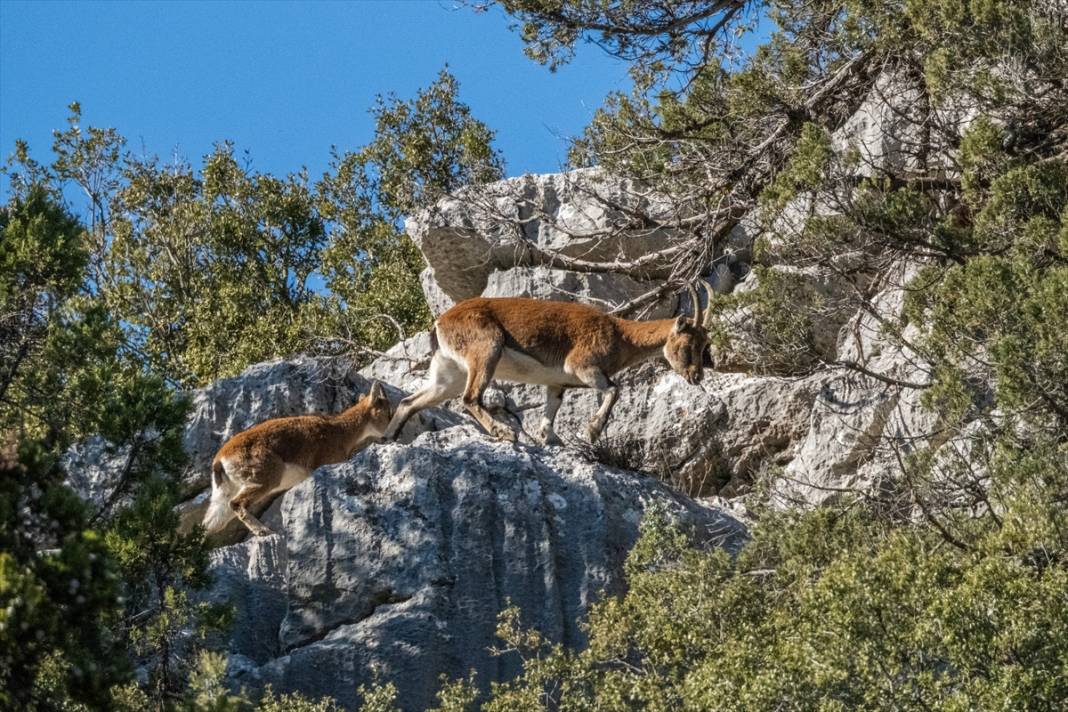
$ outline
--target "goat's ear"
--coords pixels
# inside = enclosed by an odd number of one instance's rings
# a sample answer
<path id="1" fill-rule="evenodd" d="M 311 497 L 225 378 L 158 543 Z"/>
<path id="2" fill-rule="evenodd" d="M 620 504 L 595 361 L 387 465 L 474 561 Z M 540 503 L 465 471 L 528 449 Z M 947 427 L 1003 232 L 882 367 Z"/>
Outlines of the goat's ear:
<path id="1" fill-rule="evenodd" d="M 386 396 L 383 388 L 381 382 L 376 380 L 372 384 L 369 394 L 372 401 L 386 400 Z"/>
<path id="2" fill-rule="evenodd" d="M 690 318 L 684 315 L 679 315 L 676 319 L 672 329 L 672 333 L 679 333 L 685 329 L 691 322 Z"/>

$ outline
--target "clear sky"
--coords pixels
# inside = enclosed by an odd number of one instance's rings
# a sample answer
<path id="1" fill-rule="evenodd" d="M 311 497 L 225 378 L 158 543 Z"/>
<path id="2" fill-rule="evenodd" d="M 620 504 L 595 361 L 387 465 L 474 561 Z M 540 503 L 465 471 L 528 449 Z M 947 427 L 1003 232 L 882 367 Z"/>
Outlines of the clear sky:
<path id="1" fill-rule="evenodd" d="M 399 0 L 392 2 L 20 2 L 0 0 L 0 154 L 10 155 L 16 138 L 26 139 L 38 160 L 50 158 L 51 130 L 64 127 L 70 101 L 82 102 L 84 124 L 117 128 L 128 140 L 129 149 L 169 157 L 176 151 L 196 165 L 216 140 L 233 139 L 239 152 L 248 151 L 256 170 L 282 174 L 307 166 L 314 177 L 326 169 L 330 147 L 355 148 L 369 141 L 373 128 L 367 111 L 375 95 L 392 91 L 404 99 L 430 83 L 446 62 L 460 82 L 461 97 L 479 118 L 497 131 L 497 146 L 504 152 L 508 175 L 558 170 L 566 155 L 564 137 L 580 133 L 608 91 L 627 86 L 626 66 L 593 47 L 583 48 L 574 62 L 553 74 L 525 57 L 517 34 L 508 30 L 509 20 L 496 10 L 479 14 L 445 0 Z"/>

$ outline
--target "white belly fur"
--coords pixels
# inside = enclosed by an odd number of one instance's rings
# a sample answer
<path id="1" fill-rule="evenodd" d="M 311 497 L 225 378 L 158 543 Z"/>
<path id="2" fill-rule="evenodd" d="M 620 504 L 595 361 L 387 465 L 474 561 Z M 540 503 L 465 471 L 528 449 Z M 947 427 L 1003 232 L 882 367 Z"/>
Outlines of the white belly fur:
<path id="1" fill-rule="evenodd" d="M 285 469 L 283 473 L 281 483 L 273 492 L 280 492 L 287 491 L 301 482 L 310 475 L 310 471 L 301 466 L 289 463 L 286 463 Z"/>
<path id="2" fill-rule="evenodd" d="M 291 463 L 286 463 L 282 475 L 280 484 L 270 492 L 275 493 L 285 491 L 300 483 L 310 475 L 310 471 L 302 466 Z M 235 493 L 239 490 L 241 486 L 248 483 L 247 472 L 236 466 L 237 462 L 231 458 L 223 458 L 222 463 L 227 473 L 227 479 L 224 483 L 224 488 Z"/>
<path id="3" fill-rule="evenodd" d="M 521 383 L 544 385 L 575 386 L 583 386 L 582 382 L 566 370 L 565 366 L 553 367 L 547 367 L 535 359 L 518 351 L 506 348 L 503 353 L 494 373 L 494 378 L 500 380 Z"/>

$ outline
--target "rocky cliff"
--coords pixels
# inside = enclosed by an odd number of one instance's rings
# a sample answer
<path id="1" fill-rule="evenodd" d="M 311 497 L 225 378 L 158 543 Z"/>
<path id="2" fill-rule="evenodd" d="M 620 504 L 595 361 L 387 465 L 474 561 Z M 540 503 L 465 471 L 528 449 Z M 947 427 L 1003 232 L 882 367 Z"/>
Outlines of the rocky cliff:
<path id="1" fill-rule="evenodd" d="M 460 676 L 474 668 L 483 684 L 511 677 L 517 661 L 491 656 L 497 614 L 510 604 L 522 607 L 525 620 L 558 642 L 581 646 L 584 636 L 579 624 L 590 601 L 620 589 L 623 558 L 636 539 L 642 512 L 654 504 L 711 544 L 734 550 L 745 540 L 745 527 L 730 510 L 689 499 L 652 476 L 605 465 L 574 449 L 507 445 L 486 439 L 473 424 L 446 411 L 427 411 L 410 423 L 401 442 L 371 446 L 346 463 L 324 468 L 271 504 L 264 518 L 280 535 L 249 539 L 215 549 L 212 559 L 214 582 L 206 597 L 235 605 L 236 619 L 230 636 L 214 643 L 230 652 L 230 679 L 254 693 L 265 685 L 356 704 L 356 688 L 377 676 L 397 682 L 404 709 L 422 709 L 431 703 L 441 675 Z M 187 479 L 190 520 L 199 516 L 210 458 L 224 439 L 257 421 L 284 413 L 338 410 L 368 388 L 370 381 L 332 360 L 300 359 L 261 365 L 195 393 L 186 442 L 193 459 Z M 381 370 L 391 360 L 385 359 L 369 370 Z M 230 537 L 244 538 L 239 528 Z"/>
<path id="2" fill-rule="evenodd" d="M 373 445 L 344 464 L 324 468 L 271 504 L 264 519 L 279 535 L 248 540 L 238 525 L 213 555 L 215 582 L 207 597 L 235 605 L 237 619 L 230 636 L 215 643 L 230 653 L 229 675 L 235 684 L 332 696 L 347 706 L 357 703 L 356 687 L 377 677 L 397 684 L 403 709 L 418 710 L 431 703 L 440 675 L 461 676 L 474 669 L 482 686 L 514 675 L 517 661 L 490 655 L 497 613 L 510 604 L 520 605 L 526 623 L 569 647 L 583 645 L 582 617 L 591 600 L 620 590 L 624 557 L 636 538 L 642 513 L 655 504 L 714 546 L 738 548 L 746 538 L 738 499 L 761 474 L 782 502 L 817 503 L 847 487 L 877 487 L 892 476 L 897 459 L 919 447 L 941 446 L 933 418 L 905 384 L 925 379 L 922 362 L 883 334 L 886 321 L 900 322 L 905 284 L 915 267 L 893 261 L 863 277 L 871 309 L 829 309 L 817 335 L 826 363 L 850 362 L 861 368 L 810 368 L 799 375 L 754 375 L 735 368 L 710 373 L 700 386 L 690 386 L 657 361 L 620 374 L 621 395 L 599 444 L 582 443 L 583 426 L 597 406 L 594 393 L 568 391 L 556 422 L 565 447 L 541 447 L 531 437 L 543 398 L 539 388 L 499 383 L 487 396 L 489 404 L 524 433 L 516 446 L 490 441 L 454 403 L 421 413 L 408 424 L 399 443 Z M 639 317 L 669 316 L 692 307 L 664 285 L 674 266 L 663 248 L 675 238 L 670 228 L 636 224 L 634 215 L 661 216 L 670 225 L 670 202 L 633 183 L 588 171 L 516 178 L 460 193 L 411 218 L 406 226 L 427 260 L 422 285 L 435 315 L 467 297 L 516 295 L 594 303 L 606 309 L 631 306 Z M 430 340 L 425 332 L 402 342 L 358 374 L 345 361 L 304 358 L 261 364 L 195 393 L 185 443 L 192 460 L 185 483 L 187 524 L 201 517 L 212 454 L 226 438 L 263 419 L 296 413 L 337 411 L 354 401 L 374 377 L 388 383 L 394 400 L 420 386 L 430 359 Z M 874 164 L 900 158 L 894 102 L 908 102 L 908 92 L 884 83 L 834 139 L 852 144 Z M 756 276 L 750 268 L 756 237 L 775 241 L 777 227 L 747 216 L 701 270 L 719 294 L 753 289 Z M 771 267 L 832 295 L 843 286 L 832 269 L 783 261 Z M 87 447 L 71 454 L 80 461 L 78 487 L 89 497 L 108 467 Z M 777 220 L 800 222 L 822 209 L 810 200 L 789 205 Z M 738 313 L 737 344 L 745 345 L 746 313 Z M 730 365 L 729 355 L 720 353 L 716 366 Z M 613 265 L 641 265 L 622 274 Z"/>

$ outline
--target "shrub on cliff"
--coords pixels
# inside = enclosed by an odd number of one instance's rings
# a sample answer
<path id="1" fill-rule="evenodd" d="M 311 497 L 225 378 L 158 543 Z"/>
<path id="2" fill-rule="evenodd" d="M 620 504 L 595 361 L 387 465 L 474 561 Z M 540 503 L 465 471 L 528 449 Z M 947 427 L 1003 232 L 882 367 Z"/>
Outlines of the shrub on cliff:
<path id="1" fill-rule="evenodd" d="M 96 300 L 89 272 L 87 232 L 45 185 L 35 185 L 0 210 L 0 328 L 4 334 L 0 375 L 0 432 L 3 442 L 0 483 L 0 703 L 24 709 L 110 707 L 113 693 L 141 666 L 156 683 L 150 700 L 158 707 L 184 683 L 183 660 L 191 651 L 186 629 L 217 622 L 216 612 L 189 605 L 177 585 L 196 587 L 205 580 L 206 552 L 201 536 L 176 531 L 177 475 L 184 458 L 180 441 L 187 406 L 159 378 L 146 370 L 137 353 L 129 348 L 117 319 Z M 93 436 L 102 439 L 121 464 L 119 476 L 92 502 L 81 501 L 70 489 L 63 455 L 70 443 Z"/>
<path id="2" fill-rule="evenodd" d="M 1012 550 L 995 531 L 967 552 L 950 546 L 935 532 L 919 525 L 888 525 L 882 516 L 855 502 L 852 507 L 767 517 L 755 528 L 753 540 L 734 561 L 723 552 L 694 549 L 683 534 L 659 521 L 646 521 L 644 535 L 627 562 L 629 592 L 593 606 L 588 623 L 590 646 L 580 654 L 547 644 L 536 632 L 522 629 L 520 612 L 512 610 L 501 619 L 504 655 L 522 655 L 524 672 L 517 681 L 495 687 L 483 710 L 559 710 L 972 709 L 1057 709 L 1068 696 L 1068 574 L 1062 566 L 1033 566 L 1030 549 Z"/>

